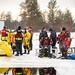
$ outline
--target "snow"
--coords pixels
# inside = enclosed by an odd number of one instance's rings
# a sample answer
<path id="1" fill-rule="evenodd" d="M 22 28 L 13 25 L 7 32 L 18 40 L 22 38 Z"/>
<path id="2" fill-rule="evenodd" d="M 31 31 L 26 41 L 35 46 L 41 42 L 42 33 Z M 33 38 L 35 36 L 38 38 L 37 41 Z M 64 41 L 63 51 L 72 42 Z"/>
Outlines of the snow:
<path id="1" fill-rule="evenodd" d="M 34 33 L 33 40 L 33 50 L 31 50 L 29 55 L 27 54 L 23 54 L 22 56 L 18 56 L 12 55 L 11 57 L 1 56 L 0 59 L 0 68 L 4 68 L 7 67 L 11 68 L 16 67 L 23 67 L 36 68 L 43 67 L 41 68 L 48 67 L 54 67 L 57 71 L 57 75 L 75 75 L 75 60 L 61 59 L 56 59 L 50 58 L 52 59 L 48 58 L 38 58 L 39 43 L 38 39 L 39 35 L 39 33 Z M 75 47 L 74 44 L 75 46 L 75 33 L 71 33 L 71 38 L 74 38 L 72 40 L 71 47 Z M 11 70 L 8 75 L 12 75 L 11 72 Z M 59 52 L 59 48 L 58 48 L 56 52 Z M 57 44 L 56 46 L 58 47 L 60 45 Z M 2 75 L 1 73 L 0 75 Z"/>
<path id="2" fill-rule="evenodd" d="M 4 25 L 4 21 L 1 21 L 0 19 L 0 31 L 3 29 Z"/>

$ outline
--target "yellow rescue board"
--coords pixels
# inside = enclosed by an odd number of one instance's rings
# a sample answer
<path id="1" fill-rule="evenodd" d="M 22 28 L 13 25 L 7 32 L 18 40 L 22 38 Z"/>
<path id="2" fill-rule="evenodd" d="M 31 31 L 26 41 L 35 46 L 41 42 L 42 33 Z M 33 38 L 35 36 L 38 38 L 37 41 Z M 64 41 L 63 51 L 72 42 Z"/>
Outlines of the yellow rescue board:
<path id="1" fill-rule="evenodd" d="M 10 45 L 5 41 L 0 41 L 0 55 L 3 55 L 12 56 L 12 53 Z"/>
<path id="2" fill-rule="evenodd" d="M 4 73 L 10 68 L 0 68 L 0 73 Z"/>

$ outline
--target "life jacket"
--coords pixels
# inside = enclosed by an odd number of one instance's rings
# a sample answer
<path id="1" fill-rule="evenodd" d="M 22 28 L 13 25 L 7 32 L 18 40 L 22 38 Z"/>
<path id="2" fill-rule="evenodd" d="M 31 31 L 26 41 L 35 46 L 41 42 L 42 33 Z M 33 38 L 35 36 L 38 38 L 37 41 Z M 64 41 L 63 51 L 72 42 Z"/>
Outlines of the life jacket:
<path id="1" fill-rule="evenodd" d="M 11 40 L 12 41 L 10 42 L 15 43 L 15 37 L 12 33 Z"/>
<path id="2" fill-rule="evenodd" d="M 20 33 L 22 32 L 17 32 L 16 36 L 15 34 L 15 39 L 18 40 L 22 40 L 23 38 L 22 34 Z"/>
<path id="3" fill-rule="evenodd" d="M 50 41 L 48 37 L 46 37 L 42 40 L 42 44 L 45 45 L 49 45 L 50 42 L 48 41 Z"/>
<path id="4" fill-rule="evenodd" d="M 63 45 L 67 46 L 65 47 L 68 48 L 69 48 L 72 40 L 71 38 L 65 38 L 65 42 L 64 40 Z"/>
<path id="5" fill-rule="evenodd" d="M 14 75 L 14 74 L 17 75 L 23 75 L 23 71 L 22 68 L 13 68 L 12 71 L 13 74 L 11 74 Z"/>
<path id="6" fill-rule="evenodd" d="M 61 34 L 61 40 L 64 41 L 66 37 L 65 33 L 66 35 L 65 31 L 62 31 Z"/>
<path id="7" fill-rule="evenodd" d="M 1 36 L 4 37 L 8 36 L 7 35 L 6 30 L 4 28 L 1 32 Z"/>

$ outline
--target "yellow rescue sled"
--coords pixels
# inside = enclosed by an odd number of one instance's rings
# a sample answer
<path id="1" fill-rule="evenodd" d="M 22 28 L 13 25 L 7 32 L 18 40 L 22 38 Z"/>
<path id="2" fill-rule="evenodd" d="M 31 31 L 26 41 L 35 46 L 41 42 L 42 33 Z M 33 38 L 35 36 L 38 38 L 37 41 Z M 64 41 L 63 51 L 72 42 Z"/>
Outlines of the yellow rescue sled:
<path id="1" fill-rule="evenodd" d="M 12 56 L 12 53 L 10 45 L 5 41 L 0 41 L 0 55 Z"/>
<path id="2" fill-rule="evenodd" d="M 10 69 L 8 68 L 0 68 L 0 73 L 4 74 L 6 72 Z"/>

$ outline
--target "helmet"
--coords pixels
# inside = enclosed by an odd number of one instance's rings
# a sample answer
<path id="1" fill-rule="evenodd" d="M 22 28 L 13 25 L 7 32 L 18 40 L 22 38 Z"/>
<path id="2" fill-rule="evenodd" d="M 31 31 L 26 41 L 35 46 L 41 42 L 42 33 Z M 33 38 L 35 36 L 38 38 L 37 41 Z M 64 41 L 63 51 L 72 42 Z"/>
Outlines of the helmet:
<path id="1" fill-rule="evenodd" d="M 2 27 L 5 29 L 6 29 L 6 26 Z"/>
<path id="2" fill-rule="evenodd" d="M 64 27 L 62 27 L 62 31 L 65 31 L 67 29 Z"/>
<path id="3" fill-rule="evenodd" d="M 17 29 L 17 30 L 21 30 L 21 26 L 20 25 Z"/>
<path id="4" fill-rule="evenodd" d="M 50 28 L 49 31 L 52 31 L 52 28 Z"/>

